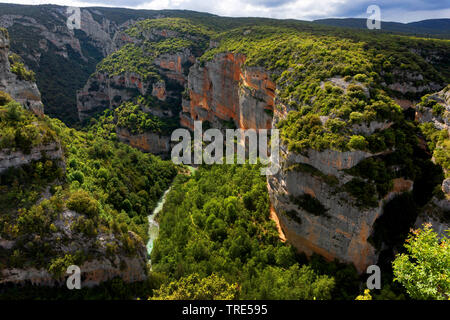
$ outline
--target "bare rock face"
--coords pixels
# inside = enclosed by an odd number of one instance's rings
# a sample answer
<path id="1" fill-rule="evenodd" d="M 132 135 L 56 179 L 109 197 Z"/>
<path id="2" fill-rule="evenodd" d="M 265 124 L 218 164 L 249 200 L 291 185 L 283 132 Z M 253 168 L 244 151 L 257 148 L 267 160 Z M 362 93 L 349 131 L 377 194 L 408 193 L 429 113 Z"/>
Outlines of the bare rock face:
<path id="1" fill-rule="evenodd" d="M 22 80 L 15 74 L 11 72 L 11 67 L 9 62 L 10 46 L 10 42 L 8 34 L 5 29 L 0 29 L 0 90 L 7 93 L 15 100 L 32 111 L 37 115 L 42 116 L 44 113 L 44 108 L 41 100 L 41 96 L 36 84 L 33 82 Z"/>
<path id="2" fill-rule="evenodd" d="M 154 64 L 160 69 L 162 74 L 169 79 L 179 83 L 181 85 L 185 85 L 186 81 L 187 81 L 184 68 L 185 64 L 193 64 L 196 58 L 191 52 L 188 48 L 173 54 L 163 54 L 159 56 L 154 59 Z"/>
<path id="3" fill-rule="evenodd" d="M 0 150 L 0 174 L 10 168 L 15 168 L 20 167 L 24 165 L 29 164 L 34 161 L 38 161 L 44 157 L 44 155 L 47 159 L 58 160 L 63 160 L 63 153 L 60 143 L 54 142 L 49 144 L 37 146 L 31 149 L 31 153 L 26 154 L 21 151 L 14 151 L 6 149 Z"/>
<path id="4" fill-rule="evenodd" d="M 166 100 L 167 96 L 165 82 L 161 81 L 161 82 L 154 83 L 152 87 L 152 95 L 158 98 L 159 100 L 164 101 Z"/>
<path id="5" fill-rule="evenodd" d="M 438 199 L 435 197 L 433 197 L 426 206 L 422 209 L 417 218 L 414 227 L 417 228 L 422 228 L 424 224 L 430 224 L 432 229 L 441 237 L 445 235 L 449 236 L 448 235 L 447 230 L 450 230 L 450 200 L 446 199 Z"/>
<path id="6" fill-rule="evenodd" d="M 379 201 L 376 207 L 365 208 L 358 206 L 356 200 L 342 188 L 343 184 L 351 180 L 352 176 L 346 174 L 341 170 L 351 168 L 361 161 L 374 155 L 360 151 L 344 152 L 329 150 L 322 152 L 310 150 L 308 156 L 295 154 L 287 151 L 285 146 L 281 146 L 282 170 L 275 175 L 268 176 L 268 188 L 271 201 L 280 222 L 281 227 L 288 241 L 300 251 L 307 254 L 318 253 L 330 261 L 336 259 L 345 262 L 354 264 L 358 272 L 363 272 L 368 265 L 375 264 L 378 259 L 378 255 L 374 247 L 369 243 L 368 239 L 372 233 L 375 220 L 382 215 L 384 204 L 400 193 L 412 190 L 413 182 L 408 180 L 394 179 L 394 189 L 383 199 Z M 295 198 L 308 195 L 323 207 L 322 211 L 312 212 L 297 204 Z M 309 170 L 296 169 L 295 164 L 307 165 L 315 169 Z"/>
<path id="7" fill-rule="evenodd" d="M 183 111 L 181 115 L 181 124 L 192 129 L 194 121 L 199 120 L 211 122 L 215 128 L 224 128 L 224 122 L 233 122 L 235 127 L 245 129 L 271 129 L 275 92 L 275 85 L 271 79 L 269 73 L 262 68 L 244 68 L 245 56 L 240 54 L 224 53 L 218 55 L 211 61 L 206 62 L 204 67 L 198 63 L 191 67 L 188 77 L 188 96 L 183 102 Z"/>
<path id="8" fill-rule="evenodd" d="M 126 72 L 124 74 L 112 76 L 104 73 L 97 73 L 90 78 L 83 89 L 77 93 L 77 106 L 80 120 L 82 121 L 90 117 L 97 112 L 118 107 L 122 103 L 131 99 L 138 94 L 145 95 L 147 92 L 151 84 L 144 81 L 140 75 Z"/>
<path id="9" fill-rule="evenodd" d="M 423 75 L 418 72 L 411 72 L 400 70 L 395 70 L 391 73 L 396 77 L 397 81 L 388 85 L 384 84 L 385 86 L 391 90 L 396 91 L 402 94 L 419 94 L 438 90 L 442 88 L 442 84 L 433 82 L 429 82 L 426 84 L 422 84 L 424 79 Z"/>
<path id="10" fill-rule="evenodd" d="M 118 136 L 119 141 L 126 143 L 144 152 L 165 156 L 169 154 L 170 150 L 170 137 L 162 135 L 156 133 L 148 132 L 140 134 L 131 134 L 129 130 L 125 128 L 116 128 L 117 138 Z"/>

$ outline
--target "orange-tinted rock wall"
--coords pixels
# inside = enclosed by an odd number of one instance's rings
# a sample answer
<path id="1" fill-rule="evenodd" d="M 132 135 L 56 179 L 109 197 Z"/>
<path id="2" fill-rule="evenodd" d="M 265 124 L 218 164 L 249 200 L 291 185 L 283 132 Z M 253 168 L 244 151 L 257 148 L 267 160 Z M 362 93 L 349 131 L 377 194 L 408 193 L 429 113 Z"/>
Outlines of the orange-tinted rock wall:
<path id="1" fill-rule="evenodd" d="M 270 129 L 272 124 L 272 116 L 269 112 L 273 112 L 275 84 L 271 81 L 268 73 L 260 68 L 248 68 L 244 66 L 245 56 L 240 54 L 224 53 L 216 56 L 212 61 L 206 62 L 204 67 L 197 64 L 190 69 L 188 80 L 189 99 L 183 102 L 183 112 L 181 124 L 190 128 L 192 121 L 198 120 L 211 122 L 214 127 L 222 127 L 223 122 L 233 121 L 236 127 L 243 129 Z M 264 108 L 270 111 L 264 113 Z"/>

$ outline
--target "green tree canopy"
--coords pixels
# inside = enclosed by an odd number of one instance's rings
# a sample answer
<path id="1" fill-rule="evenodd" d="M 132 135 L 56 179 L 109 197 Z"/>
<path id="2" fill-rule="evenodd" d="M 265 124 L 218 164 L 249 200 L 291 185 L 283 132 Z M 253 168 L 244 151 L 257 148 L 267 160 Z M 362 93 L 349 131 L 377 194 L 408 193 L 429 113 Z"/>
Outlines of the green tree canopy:
<path id="1" fill-rule="evenodd" d="M 449 237 L 444 235 L 440 241 L 437 234 L 431 229 L 431 225 L 425 224 L 423 229 L 414 230 L 406 241 L 405 246 L 408 252 L 398 255 L 393 263 L 394 276 L 394 280 L 400 282 L 406 289 L 409 295 L 415 299 L 432 299 L 445 300 L 450 299 L 450 256 Z"/>

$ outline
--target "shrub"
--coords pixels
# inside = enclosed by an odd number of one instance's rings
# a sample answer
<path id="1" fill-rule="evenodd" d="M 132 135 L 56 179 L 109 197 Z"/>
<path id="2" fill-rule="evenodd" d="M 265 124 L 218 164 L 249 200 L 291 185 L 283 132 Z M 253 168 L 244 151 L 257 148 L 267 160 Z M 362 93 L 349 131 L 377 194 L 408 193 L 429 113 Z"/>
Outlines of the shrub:
<path id="1" fill-rule="evenodd" d="M 350 119 L 352 123 L 361 123 L 364 119 L 364 117 L 362 113 L 358 112 L 352 112 L 350 115 Z"/>
<path id="2" fill-rule="evenodd" d="M 442 105 L 438 103 L 437 103 L 433 105 L 432 110 L 433 115 L 438 116 L 442 116 L 445 110 L 445 107 Z"/>
<path id="3" fill-rule="evenodd" d="M 26 69 L 26 68 L 20 57 L 16 54 L 10 54 L 9 58 L 11 65 L 11 72 L 17 75 L 20 80 L 35 82 L 35 74 L 33 71 Z"/>
<path id="4" fill-rule="evenodd" d="M 13 101 L 13 100 L 9 94 L 5 92 L 1 91 L 0 92 L 0 106 L 2 106 L 6 105 L 10 102 Z"/>
<path id="5" fill-rule="evenodd" d="M 357 150 L 364 150 L 368 147 L 368 143 L 364 137 L 359 135 L 353 135 L 347 145 L 350 149 Z"/>
<path id="6" fill-rule="evenodd" d="M 318 199 L 308 194 L 305 194 L 295 197 L 291 195 L 290 200 L 294 203 L 301 209 L 318 216 L 325 215 L 328 210 L 322 204 Z"/>
<path id="7" fill-rule="evenodd" d="M 67 208 L 76 212 L 87 215 L 89 217 L 93 217 L 98 216 L 100 210 L 98 201 L 92 198 L 87 192 L 83 190 L 79 190 L 71 195 L 71 196 L 67 202 Z"/>
<path id="8" fill-rule="evenodd" d="M 77 170 L 75 171 L 69 175 L 69 180 L 72 181 L 78 181 L 80 185 L 84 183 L 84 175 L 81 171 Z"/>

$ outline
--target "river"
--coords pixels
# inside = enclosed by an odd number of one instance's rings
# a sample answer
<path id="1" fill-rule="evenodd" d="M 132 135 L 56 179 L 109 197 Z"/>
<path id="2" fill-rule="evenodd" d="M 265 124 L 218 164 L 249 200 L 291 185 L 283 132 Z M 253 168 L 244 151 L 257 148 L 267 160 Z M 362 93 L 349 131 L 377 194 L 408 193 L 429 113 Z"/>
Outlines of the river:
<path id="1" fill-rule="evenodd" d="M 157 205 L 153 211 L 151 215 L 148 216 L 149 227 L 148 231 L 149 239 L 146 246 L 149 257 L 151 253 L 153 248 L 154 242 L 157 238 L 159 234 L 159 225 L 157 221 L 155 220 L 159 212 L 162 210 L 168 194 L 173 186 L 170 186 L 164 193 L 158 202 Z M 186 166 L 189 170 L 192 175 L 195 171 L 197 169 L 191 166 Z"/>
<path id="2" fill-rule="evenodd" d="M 148 255 L 150 255 L 152 251 L 154 242 L 157 238 L 159 233 L 159 225 L 157 221 L 155 220 L 157 215 L 162 209 L 166 200 L 167 195 L 170 191 L 171 187 L 170 188 L 166 190 L 158 202 L 157 205 L 153 211 L 152 214 L 148 216 L 149 227 L 148 232 L 149 236 L 149 240 L 146 246 Z"/>

